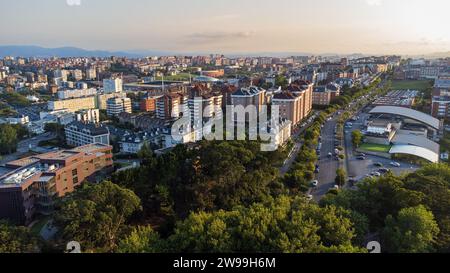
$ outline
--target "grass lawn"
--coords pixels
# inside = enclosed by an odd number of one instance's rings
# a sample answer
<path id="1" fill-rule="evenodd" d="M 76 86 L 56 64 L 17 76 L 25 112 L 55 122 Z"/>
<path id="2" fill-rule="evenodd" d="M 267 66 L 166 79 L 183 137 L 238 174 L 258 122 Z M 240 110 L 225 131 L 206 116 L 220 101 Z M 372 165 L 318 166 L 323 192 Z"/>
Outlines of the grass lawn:
<path id="1" fill-rule="evenodd" d="M 392 146 L 387 145 L 383 145 L 375 144 L 365 143 L 360 146 L 360 149 L 363 150 L 374 152 L 388 153 L 390 151 L 391 147 Z"/>
<path id="2" fill-rule="evenodd" d="M 391 89 L 394 90 L 404 90 L 406 89 L 423 91 L 433 86 L 432 85 L 429 80 L 416 80 L 418 81 L 412 80 L 397 80 L 392 82 L 392 85 Z"/>

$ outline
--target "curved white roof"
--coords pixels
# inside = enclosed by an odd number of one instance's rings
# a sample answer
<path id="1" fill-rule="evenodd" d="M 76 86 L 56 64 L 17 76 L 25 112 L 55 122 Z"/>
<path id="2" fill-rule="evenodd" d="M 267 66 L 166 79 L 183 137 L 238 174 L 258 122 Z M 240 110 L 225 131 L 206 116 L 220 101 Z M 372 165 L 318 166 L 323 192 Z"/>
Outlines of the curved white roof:
<path id="1" fill-rule="evenodd" d="M 221 80 L 212 77 L 204 76 L 199 76 L 194 78 L 194 81 L 201 82 L 216 82 Z"/>
<path id="2" fill-rule="evenodd" d="M 437 119 L 425 113 L 414 110 L 408 108 L 391 106 L 378 106 L 373 109 L 370 113 L 371 114 L 387 114 L 398 115 L 410 118 L 418 121 L 428 125 L 433 128 L 439 130 L 440 128 L 440 121 Z"/>
<path id="3" fill-rule="evenodd" d="M 421 147 L 409 145 L 394 145 L 391 149 L 389 153 L 392 154 L 407 154 L 416 156 L 427 160 L 433 163 L 438 163 L 439 161 L 439 155 L 432 151 Z"/>
<path id="4" fill-rule="evenodd" d="M 394 138 L 393 138 L 391 142 L 395 145 L 410 145 L 422 147 L 429 150 L 434 152 L 435 153 L 439 154 L 440 150 L 440 145 L 437 143 L 432 141 L 425 137 L 421 136 L 402 134 L 396 134 Z"/>

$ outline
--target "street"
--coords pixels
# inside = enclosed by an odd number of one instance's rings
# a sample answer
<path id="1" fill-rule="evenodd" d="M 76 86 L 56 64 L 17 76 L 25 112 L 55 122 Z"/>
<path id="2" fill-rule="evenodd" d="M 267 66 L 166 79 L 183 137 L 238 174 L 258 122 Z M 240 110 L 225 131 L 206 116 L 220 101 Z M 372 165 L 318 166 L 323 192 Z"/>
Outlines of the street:
<path id="1" fill-rule="evenodd" d="M 335 158 L 334 156 L 330 158 L 328 157 L 328 153 L 334 154 L 334 140 L 335 142 L 334 132 L 337 122 L 337 118 L 333 118 L 332 120 L 326 122 L 322 131 L 322 142 L 321 153 L 318 164 L 321 171 L 316 175 L 316 179 L 318 180 L 319 184 L 316 188 L 311 189 L 310 193 L 313 197 L 315 201 L 319 201 L 335 184 L 336 172 L 339 166 L 339 162 Z"/>

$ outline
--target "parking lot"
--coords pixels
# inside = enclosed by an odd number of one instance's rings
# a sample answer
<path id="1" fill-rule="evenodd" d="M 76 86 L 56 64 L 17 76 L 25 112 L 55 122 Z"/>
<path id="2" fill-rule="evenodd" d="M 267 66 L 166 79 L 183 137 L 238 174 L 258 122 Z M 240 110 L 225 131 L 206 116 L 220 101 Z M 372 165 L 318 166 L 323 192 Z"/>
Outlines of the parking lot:
<path id="1" fill-rule="evenodd" d="M 401 167 L 395 167 L 390 164 L 393 160 L 386 158 L 365 154 L 364 156 L 365 160 L 358 159 L 359 154 L 353 152 L 352 137 L 352 132 L 355 130 L 363 130 L 365 121 L 369 115 L 363 112 L 358 114 L 359 120 L 355 121 L 352 121 L 353 125 L 352 127 L 345 127 L 345 146 L 347 154 L 347 164 L 348 176 L 358 181 L 375 172 L 379 172 L 380 168 L 387 168 L 391 170 L 394 174 L 399 175 L 416 171 L 419 167 L 419 166 L 406 162 L 399 162 Z M 382 163 L 378 166 L 374 165 L 377 163 Z"/>

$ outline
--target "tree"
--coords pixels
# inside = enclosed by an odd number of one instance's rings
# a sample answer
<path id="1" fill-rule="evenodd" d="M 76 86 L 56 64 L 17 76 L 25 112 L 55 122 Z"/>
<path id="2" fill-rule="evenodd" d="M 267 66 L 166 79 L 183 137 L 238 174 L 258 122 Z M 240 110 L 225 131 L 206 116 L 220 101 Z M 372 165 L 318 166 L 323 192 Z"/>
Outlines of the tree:
<path id="1" fill-rule="evenodd" d="M 335 182 L 339 187 L 343 187 L 345 185 L 346 181 L 346 173 L 342 168 L 338 168 L 340 169 L 337 169 L 336 174 Z"/>
<path id="2" fill-rule="evenodd" d="M 119 238 L 126 228 L 126 224 L 132 214 L 141 209 L 139 198 L 132 192 L 108 181 L 93 185 L 86 184 L 80 189 L 64 198 L 59 206 L 55 216 L 55 224 L 60 230 L 59 237 L 65 241 L 70 240 L 75 240 L 80 242 L 85 251 L 94 251 L 98 250 L 106 252 L 114 251 Z"/>
<path id="3" fill-rule="evenodd" d="M 163 251 L 161 246 L 162 242 L 160 238 L 158 233 L 153 230 L 150 226 L 139 226 L 134 228 L 132 232 L 119 242 L 117 250 L 118 253 L 157 253 Z"/>
<path id="4" fill-rule="evenodd" d="M 352 132 L 352 143 L 355 148 L 359 148 L 363 140 L 363 138 L 364 136 L 360 130 L 356 130 Z"/>
<path id="5" fill-rule="evenodd" d="M 13 126 L 8 124 L 1 124 L 0 127 L 0 154 L 4 155 L 14 153 L 17 149 L 18 141 L 18 137 L 17 132 Z"/>
<path id="6" fill-rule="evenodd" d="M 168 238 L 169 252 L 243 252 L 260 253 L 277 252 L 281 253 L 336 252 L 362 252 L 363 250 L 353 246 L 351 242 L 355 235 L 352 224 L 348 218 L 349 212 L 332 206 L 323 208 L 306 202 L 301 198 L 292 199 L 286 196 L 282 196 L 276 199 L 267 200 L 266 202 L 254 204 L 247 208 L 243 207 L 238 207 L 231 211 L 220 211 L 209 213 L 201 212 L 191 214 L 185 221 L 178 223 L 175 234 Z"/>
<path id="7" fill-rule="evenodd" d="M 386 226 L 383 231 L 383 239 L 385 247 L 388 252 L 403 253 L 415 253 L 434 252 L 434 244 L 439 231 L 438 226 L 431 211 L 427 210 L 424 206 L 421 205 L 416 207 L 401 209 L 396 218 L 390 215 L 386 219 Z"/>
<path id="8" fill-rule="evenodd" d="M 28 228 L 24 227 L 10 225 L 10 224 L 4 221 L 0 221 L 0 253 L 34 253 L 39 252 L 40 248 L 40 242 L 38 238 L 32 234 Z"/>
<path id="9" fill-rule="evenodd" d="M 286 77 L 282 75 L 277 75 L 275 81 L 275 86 L 278 87 L 286 88 L 288 84 L 288 81 Z"/>

